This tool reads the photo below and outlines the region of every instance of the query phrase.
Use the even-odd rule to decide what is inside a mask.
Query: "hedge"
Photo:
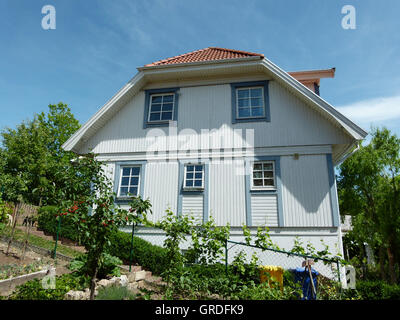
[[[133,250],[133,263],[140,265],[147,270],[159,275],[165,270],[165,266],[167,265],[165,249],[159,246],[154,245],[138,237],[134,237]],[[126,263],[129,263],[131,240],[131,234],[121,231],[115,231],[110,238],[112,245],[108,252],[111,255],[119,258]],[[39,209],[38,216],[38,227],[42,230],[50,234],[55,235],[57,230],[58,222],[55,216],[58,212],[56,206],[44,206]],[[64,216],[61,225],[61,232],[60,236],[74,241],[79,241],[79,233],[77,227],[68,216]]]
[[[159,275],[165,271],[167,265],[166,250],[160,246],[154,245],[138,237],[134,237],[133,242],[133,254],[132,261],[147,270]],[[121,259],[126,263],[129,263],[131,242],[131,234],[121,231],[117,231],[112,234],[110,241],[111,240],[112,245],[108,252],[108,253]]]
[[[357,281],[356,286],[356,290],[357,292],[363,300],[400,300],[400,285],[392,285],[388,284],[381,280],[369,281]]]
[[[57,231],[58,221],[55,216],[58,212],[58,208],[55,206],[43,206],[38,211],[38,225],[39,229],[44,231],[50,234],[55,235]],[[78,229],[76,225],[69,216],[64,216],[63,215],[61,225],[59,237],[69,239],[73,241],[79,242],[79,236]]]

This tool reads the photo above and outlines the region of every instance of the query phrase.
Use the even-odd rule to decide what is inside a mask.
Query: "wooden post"
[[[13,239],[16,226],[17,222],[20,205],[20,203],[18,203],[14,205],[13,224],[9,241],[8,240],[8,244],[6,254],[7,256],[9,253],[10,247]]]

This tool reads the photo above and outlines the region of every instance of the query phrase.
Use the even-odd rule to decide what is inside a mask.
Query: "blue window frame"
[[[140,166],[123,166],[119,169],[121,170],[120,174],[120,178],[118,192],[118,197],[123,197],[136,196],[138,195],[140,180]]]
[[[170,121],[177,121],[178,107],[178,92],[179,88],[166,88],[164,89],[151,89],[145,91],[145,101],[144,124],[144,128],[153,127],[168,126]]]
[[[132,196],[139,196],[143,197],[144,189],[144,179],[145,175],[146,161],[122,161],[115,163],[114,190],[116,197],[115,202],[119,204],[128,204]]]
[[[184,189],[203,189],[204,187],[204,165],[200,164],[187,164],[185,165],[184,182]]]
[[[232,99],[232,123],[262,121],[270,121],[270,115],[268,85],[268,81],[256,81],[252,82],[231,83]]]

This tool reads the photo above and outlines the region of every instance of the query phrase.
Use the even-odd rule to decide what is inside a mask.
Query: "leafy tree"
[[[78,231],[81,236],[81,240],[87,251],[87,264],[85,269],[91,280],[91,284],[90,288],[91,292],[90,299],[93,300],[96,281],[100,269],[104,267],[107,249],[111,246],[111,239],[113,232],[117,231],[120,227],[133,223],[137,224],[146,221],[147,212],[150,212],[151,205],[148,200],[143,200],[139,197],[133,198],[131,202],[131,208],[127,210],[122,209],[114,203],[115,195],[113,192],[112,183],[106,176],[104,172],[104,165],[95,159],[95,154],[90,154],[78,158],[75,163],[75,171],[83,173],[86,177],[85,181],[90,182],[89,194],[81,195],[80,199],[63,201],[60,208],[59,220],[63,216],[70,215],[72,219],[78,227]]]
[[[353,215],[353,230],[354,238],[360,243],[366,242],[380,251],[380,260],[381,274],[384,275],[385,256],[382,251],[386,249],[390,280],[394,284],[397,280],[399,257],[397,253],[399,249],[400,235],[400,139],[387,129],[373,129],[371,142],[365,146],[361,146],[359,151],[345,161],[340,167],[340,175],[338,179],[338,184],[341,214]]]
[[[76,156],[71,152],[66,152],[61,147],[64,142],[80,127],[79,122],[74,117],[67,105],[60,103],[56,105],[49,105],[49,112],[36,114],[33,119],[19,124],[15,129],[7,128],[1,132],[3,146],[0,150],[0,183],[5,201],[15,201],[21,198],[27,202],[38,205],[47,204],[56,204],[61,195],[59,193],[69,181],[65,181],[71,166],[70,161]]]

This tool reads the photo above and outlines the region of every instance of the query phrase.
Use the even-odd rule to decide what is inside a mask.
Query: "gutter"
[[[356,146],[356,148],[352,151],[350,153],[346,153],[348,152],[346,151],[354,147],[354,143],[344,152],[346,154],[341,158],[340,158],[338,162],[334,165],[337,166],[338,166],[360,149],[360,144],[357,140],[357,142],[355,142]]]

